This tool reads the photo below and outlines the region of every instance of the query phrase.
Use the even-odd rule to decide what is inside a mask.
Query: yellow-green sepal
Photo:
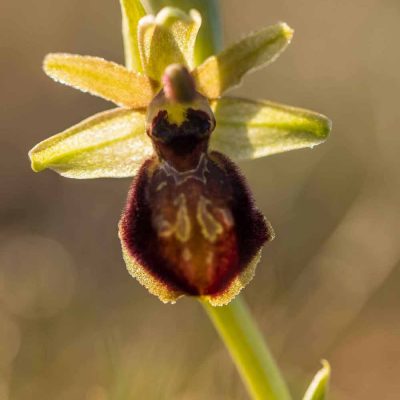
[[[331,121],[321,114],[303,109],[266,101],[256,101],[230,97],[225,97],[220,99],[212,101],[211,105],[217,121],[217,126],[211,137],[210,147],[225,154],[234,160],[252,159],[286,151],[303,148],[311,148],[325,141],[331,129]]]
[[[178,9],[170,7],[165,7],[155,16],[148,15],[140,20],[138,33],[139,47],[144,72],[153,80],[160,82],[166,67],[171,64],[177,63],[187,66],[190,70],[194,65],[194,49],[196,37],[201,24],[201,16],[197,11],[192,10],[187,14]]]
[[[214,54],[222,48],[222,30],[220,22],[220,11],[219,2],[215,0],[147,0],[146,2],[154,14],[159,11],[164,7],[171,6],[176,7],[186,12],[192,9],[196,9],[201,14],[202,22],[196,41],[194,55],[195,64],[196,66],[200,64],[208,57]]]
[[[226,90],[239,84],[243,76],[254,69],[268,64],[274,61],[286,48],[290,42],[294,32],[286,23],[278,23],[278,24],[268,27],[249,35],[218,54],[208,58],[192,72],[197,84],[198,90],[207,97],[215,99],[222,95]]]
[[[145,112],[121,109],[113,109],[95,115],[62,132],[43,141],[34,147],[29,153],[32,168],[36,173],[47,168],[57,171],[60,175],[71,178],[84,179],[107,177],[126,177],[133,176],[144,160],[152,154],[152,147],[150,141],[144,133],[145,127]]]

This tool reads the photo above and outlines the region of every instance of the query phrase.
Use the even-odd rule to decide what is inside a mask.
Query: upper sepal
[[[178,9],[170,7],[165,7],[155,16],[149,15],[141,19],[139,23],[138,33],[139,47],[144,72],[152,79],[160,83],[163,73],[168,65],[178,63],[192,69],[194,65],[193,59],[195,42],[198,31],[201,25],[201,16],[196,10],[192,10],[187,14]]]

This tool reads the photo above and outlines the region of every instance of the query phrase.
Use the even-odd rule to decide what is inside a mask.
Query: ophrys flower
[[[56,80],[112,101],[121,107],[94,116],[67,130],[44,141],[31,150],[32,167],[36,172],[49,167],[64,176],[76,178],[119,177],[136,176],[120,226],[120,233],[125,261],[130,272],[154,294],[164,301],[174,301],[183,294],[204,296],[213,304],[224,304],[230,301],[252,277],[262,243],[272,237],[272,230],[255,208],[250,193],[237,169],[226,156],[236,160],[258,157],[297,148],[309,147],[324,141],[330,129],[330,122],[320,114],[263,101],[255,101],[220,96],[231,87],[237,85],[245,74],[252,69],[273,61],[288,44],[293,32],[286,24],[278,24],[254,33],[215,56],[211,56],[200,65],[194,66],[193,49],[202,17],[194,10],[187,15],[176,9],[164,9],[155,17],[145,15],[140,3],[134,2],[136,9],[127,13],[126,2],[125,7],[125,26],[135,38],[127,48],[130,69],[98,58],[63,54],[52,54],[46,57],[44,67],[46,73]]]

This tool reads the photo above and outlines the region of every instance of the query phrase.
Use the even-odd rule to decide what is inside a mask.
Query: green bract
[[[141,162],[153,153],[151,144],[145,133],[144,123],[146,108],[161,86],[160,80],[165,67],[173,63],[184,64],[191,70],[199,91],[210,99],[218,125],[212,136],[211,149],[223,152],[235,160],[251,159],[275,153],[317,145],[326,139],[330,130],[330,121],[325,117],[314,112],[264,101],[254,101],[228,97],[220,97],[225,91],[237,85],[245,74],[276,59],[289,43],[292,36],[292,30],[283,22],[253,33],[220,53],[205,60],[201,65],[194,66],[194,47],[201,20],[200,14],[193,9],[188,15],[177,9],[166,7],[155,16],[144,16],[144,9],[139,1],[121,0],[127,67],[94,57],[64,54],[50,54],[44,60],[44,71],[57,81],[111,101],[121,107],[98,114],[36,145],[29,153],[33,170],[38,171],[49,168],[65,176],[75,178],[121,177],[133,176]]]
[[[325,360],[322,361],[323,366],[317,373],[313,379],[304,396],[302,400],[326,400],[328,394],[330,374],[330,367],[329,363]]]

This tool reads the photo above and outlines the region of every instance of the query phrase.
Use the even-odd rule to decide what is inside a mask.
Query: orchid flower
[[[187,14],[175,8],[164,8],[155,16],[146,14],[139,1],[122,1],[125,33],[131,39],[125,43],[127,67],[100,58],[59,53],[49,54],[44,61],[44,71],[54,80],[113,102],[117,107],[95,115],[37,144],[29,153],[33,171],[51,169],[63,176],[78,179],[135,177],[119,226],[119,232],[124,258],[130,273],[151,292],[165,302],[174,302],[182,295],[199,296],[214,305],[225,305],[252,279],[263,243],[274,238],[273,230],[257,209],[243,177],[233,162],[261,157],[290,150],[314,146],[326,140],[330,130],[330,121],[321,114],[268,101],[236,98],[224,94],[239,84],[247,73],[273,62],[290,43],[294,31],[283,22],[256,31],[217,54],[211,56],[199,65],[195,64],[194,47],[202,19],[200,13],[193,9]]]

